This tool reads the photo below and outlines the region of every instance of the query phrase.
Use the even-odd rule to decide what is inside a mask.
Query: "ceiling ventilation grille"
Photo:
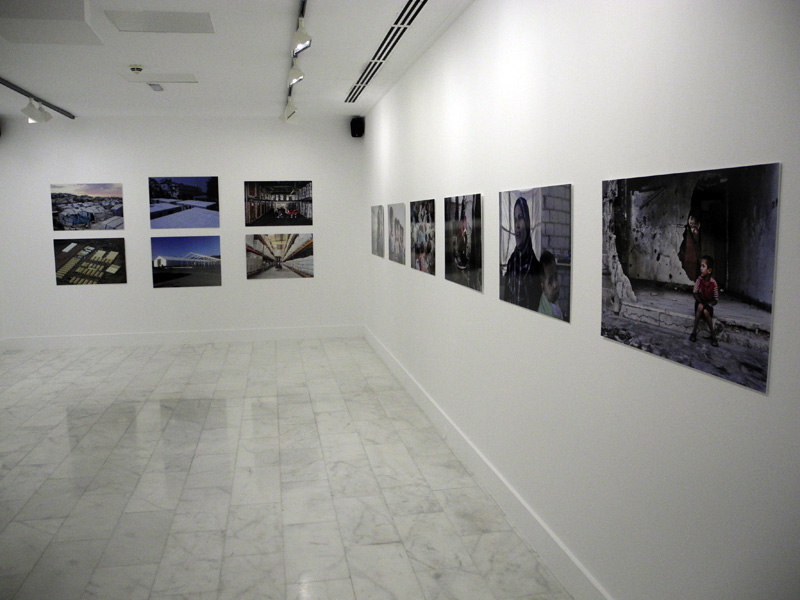
[[[395,22],[390,28],[376,51],[351,89],[345,101],[347,103],[354,103],[379,70],[426,3],[428,0],[408,0]]]

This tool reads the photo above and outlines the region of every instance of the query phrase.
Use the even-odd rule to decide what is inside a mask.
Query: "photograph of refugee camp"
[[[151,229],[188,228],[216,228],[220,226],[219,213],[219,189],[217,177],[168,177],[160,178],[150,177],[149,182],[150,214]]]
[[[247,279],[301,279],[312,278],[314,274],[313,235],[308,233],[292,233],[288,234],[246,235],[246,251]]]
[[[445,278],[451,281],[478,291],[482,291],[482,245],[481,194],[476,194],[460,196],[448,197],[444,199],[445,226]]]
[[[107,183],[93,184],[51,184],[51,197],[53,229],[57,231],[70,230],[120,230],[124,228],[122,184],[118,183]]]
[[[221,286],[220,236],[182,236],[180,237],[151,237],[152,268],[154,288],[171,287]]]
[[[571,235],[571,185],[557,185],[545,187],[506,191],[499,193],[500,213],[499,233],[500,247],[500,299],[537,312],[565,321],[570,321],[571,275],[572,240]]]
[[[603,201],[603,275],[602,336],[758,391],[767,392],[775,271],[779,197],[780,164],[761,165],[604,181],[602,185]]]
[[[249,181],[244,183],[245,226],[286,226],[313,225],[312,181]]]
[[[126,283],[125,250],[125,240],[120,238],[78,239],[54,239],[54,250],[56,281],[56,285],[84,285]]]

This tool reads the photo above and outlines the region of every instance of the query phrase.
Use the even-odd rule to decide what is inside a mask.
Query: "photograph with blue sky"
[[[182,287],[221,286],[220,236],[181,236],[179,237],[151,237],[151,250],[154,287]]]

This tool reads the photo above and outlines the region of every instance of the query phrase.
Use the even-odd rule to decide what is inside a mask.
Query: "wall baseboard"
[[[121,346],[150,345],[166,345],[249,342],[272,340],[294,340],[319,338],[323,339],[340,337],[345,338],[364,337],[364,328],[358,324],[326,327],[298,327],[251,329],[203,330],[190,331],[92,334],[49,336],[11,337],[0,340],[0,350],[6,351]]]
[[[599,583],[533,509],[517,492],[479,449],[469,439],[381,341],[366,326],[363,335],[433,423],[444,440],[484,489],[498,504],[516,530],[544,560],[548,567],[572,596],[577,600],[614,600]]]

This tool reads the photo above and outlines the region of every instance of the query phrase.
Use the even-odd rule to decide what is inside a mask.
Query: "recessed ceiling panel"
[[[124,11],[106,10],[105,14],[120,32],[169,33],[215,33],[209,13],[154,11]]]
[[[125,72],[120,75],[129,82],[136,83],[198,83],[196,76],[192,74],[158,74]]]
[[[0,5],[0,18],[21,19],[66,20],[85,20],[86,11],[86,0],[60,0],[56,2],[49,0],[1,0]]]
[[[86,0],[62,0],[56,3],[49,0],[1,0],[0,5],[0,36],[13,43],[61,44],[74,45],[100,45],[102,42],[86,21],[88,13]]]

